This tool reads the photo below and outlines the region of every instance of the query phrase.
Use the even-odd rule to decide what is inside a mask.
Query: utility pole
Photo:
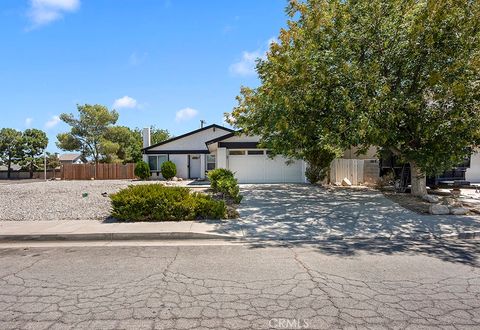
[[[47,180],[47,161],[46,150],[44,150],[44,178],[46,182]]]

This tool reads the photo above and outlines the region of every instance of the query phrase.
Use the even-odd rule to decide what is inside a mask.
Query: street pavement
[[[245,243],[226,242],[213,244],[179,241],[167,244],[160,242],[124,246],[65,246],[0,248],[0,329],[285,329],[360,328],[389,329],[417,328],[446,329],[480,329],[480,276],[479,259],[480,245],[478,241],[438,241],[340,240],[319,242],[315,244]]]

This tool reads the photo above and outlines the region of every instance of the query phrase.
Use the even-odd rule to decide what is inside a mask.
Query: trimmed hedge
[[[139,177],[141,180],[145,180],[149,178],[151,174],[150,173],[150,169],[149,164],[143,161],[140,161],[136,163],[136,165],[134,171],[135,176]]]
[[[237,179],[234,178],[234,173],[227,169],[220,168],[208,172],[208,178],[210,181],[211,188],[214,192],[223,194],[224,197],[228,197],[232,199],[234,203],[239,204],[243,197],[240,192]]]
[[[167,161],[161,164],[161,170],[162,176],[167,180],[169,180],[176,176],[177,171],[176,170],[176,164],[171,161]]]
[[[221,219],[226,217],[227,213],[226,204],[222,201],[213,200],[210,196],[200,193],[191,193],[188,188],[180,187],[168,187],[157,184],[149,184],[147,185],[141,185],[131,186],[111,195],[112,207],[112,216],[118,219],[128,221],[174,221],[204,219]]]

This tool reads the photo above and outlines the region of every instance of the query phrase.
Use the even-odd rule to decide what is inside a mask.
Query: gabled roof
[[[171,142],[176,140],[181,139],[186,137],[200,132],[211,128],[216,128],[224,130],[230,132],[234,132],[234,130],[215,124],[212,124],[196,130],[187,133],[182,135],[178,136],[172,138],[161,142],[142,149],[142,151],[145,151]]]
[[[59,156],[59,161],[74,161],[81,157],[81,154],[71,153],[67,154],[63,154]]]
[[[14,171],[20,171],[22,167],[20,165],[13,163],[11,165],[11,170]],[[0,165],[0,171],[6,171],[8,170],[8,166],[6,165]]]

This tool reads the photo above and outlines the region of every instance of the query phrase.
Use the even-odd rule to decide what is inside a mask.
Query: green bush
[[[209,171],[207,175],[210,182],[211,188],[214,192],[218,190],[218,182],[223,178],[230,178],[234,179],[234,173],[231,171],[227,169],[222,168],[219,168]]]
[[[161,166],[161,171],[162,175],[166,180],[170,180],[171,179],[175,176],[177,172],[175,163],[174,163],[170,161],[165,161]]]
[[[112,216],[118,219],[128,221],[173,221],[203,219],[218,219],[225,218],[227,214],[227,210],[224,202],[215,200],[209,196],[201,193],[191,193],[188,188],[180,187],[168,187],[157,184],[142,185],[130,186],[111,196],[112,204]]]
[[[143,161],[140,161],[136,163],[136,165],[134,171],[135,176],[136,176],[142,180],[145,180],[149,178],[151,174],[150,173],[150,169],[149,164]]]
[[[222,193],[224,197],[228,197],[232,199],[237,204],[241,202],[242,198],[238,184],[238,181],[234,178],[234,174],[229,170],[221,168],[208,172],[208,177],[210,181],[211,185],[211,189],[215,192]]]

